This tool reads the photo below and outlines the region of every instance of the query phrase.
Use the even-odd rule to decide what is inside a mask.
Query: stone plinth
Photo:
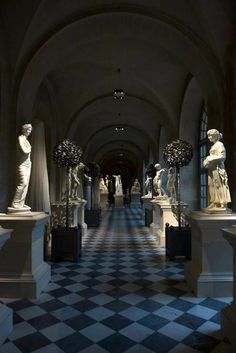
[[[121,195],[119,194],[115,195],[114,194],[115,204],[115,208],[124,208],[124,196],[122,193]]]
[[[108,208],[108,192],[101,192],[100,195],[100,207],[103,211],[104,210]]]
[[[81,227],[81,235],[82,237],[86,235],[87,233],[87,224],[85,222],[85,207],[87,203],[88,202],[84,199],[80,199],[79,201],[78,216],[78,222]]]
[[[145,216],[145,226],[149,227],[152,222],[153,222],[152,205],[151,203],[152,197],[151,195],[146,195],[141,197],[142,200],[143,208]]]
[[[9,308],[2,304],[0,304],[0,345],[4,342],[12,330],[13,326],[13,314],[12,309]],[[7,229],[3,229],[0,225],[0,257],[1,255],[1,249],[7,240],[10,238],[12,230]]]
[[[41,292],[47,285],[51,277],[51,270],[49,265],[43,261],[43,257],[45,225],[48,222],[49,216],[41,212],[31,212],[33,213],[23,215],[13,214],[0,214],[0,224],[5,228],[13,230],[10,238],[1,250],[0,261],[0,297],[16,298],[37,298]]]
[[[134,207],[133,208],[137,207],[141,207],[141,193],[139,192],[135,192],[131,193],[131,202],[130,207]]]
[[[172,212],[170,202],[166,199],[161,200],[157,199],[153,199],[151,202],[153,209],[153,222],[150,226],[152,234],[157,236],[157,238],[159,245],[164,246],[165,244],[165,227],[166,223],[168,223],[173,226],[177,226],[179,224],[178,223]]]
[[[223,232],[223,236],[233,249],[233,276],[234,280],[233,291],[233,300],[232,304],[221,310],[221,326],[223,331],[226,336],[230,341],[236,352],[236,296],[236,225],[233,226],[226,229],[224,227]]]
[[[211,215],[200,211],[198,212],[193,212],[185,217],[191,226],[192,248],[192,261],[185,265],[185,278],[188,284],[197,296],[207,296],[211,297],[232,296],[233,290],[233,253],[231,247],[222,235],[221,228],[227,228],[236,222],[236,214],[226,215]]]
[[[81,227],[82,236],[87,234],[87,224],[85,223],[84,210],[87,201],[83,199],[79,199],[77,200],[71,200],[69,204],[69,226],[72,227],[77,227],[79,223]],[[51,228],[59,226],[57,225],[65,226],[66,222],[66,203],[64,202],[56,202],[58,203],[51,204]]]

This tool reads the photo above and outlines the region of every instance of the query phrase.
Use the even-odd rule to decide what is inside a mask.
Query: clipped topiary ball
[[[80,147],[69,140],[67,139],[64,140],[54,147],[53,154],[53,159],[57,165],[57,166],[62,167],[72,167],[72,168],[76,166],[80,163],[80,159],[82,155],[82,151]]]
[[[163,153],[163,157],[165,162],[167,163],[169,167],[181,167],[185,166],[189,164],[193,156],[193,150],[191,145],[187,142],[183,140],[179,139],[174,141],[173,141],[165,146]]]

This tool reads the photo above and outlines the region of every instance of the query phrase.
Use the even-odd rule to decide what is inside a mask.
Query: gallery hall
[[[236,353],[236,64],[236,0],[0,0],[0,292],[0,353]]]

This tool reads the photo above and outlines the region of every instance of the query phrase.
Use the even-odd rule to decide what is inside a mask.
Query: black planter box
[[[88,227],[98,227],[100,222],[101,212],[101,210],[97,209],[93,209],[89,210],[85,210],[85,223],[86,223]]]
[[[150,225],[153,221],[153,210],[147,209],[145,207],[145,226],[149,227]]]
[[[64,260],[78,261],[78,257],[81,256],[81,229],[78,225],[78,227],[70,227],[67,229],[64,227],[53,228],[51,232],[52,236],[51,259],[52,263],[53,262]]]
[[[170,226],[167,222],[166,226],[165,231],[166,238],[165,236],[166,242],[166,254],[170,259],[174,259],[176,255],[177,256],[183,256],[187,258],[191,258],[191,228],[189,227],[178,227]]]

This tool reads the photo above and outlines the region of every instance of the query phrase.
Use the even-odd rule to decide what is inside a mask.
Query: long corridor
[[[220,310],[230,302],[232,298],[196,298],[187,288],[184,279],[184,263],[182,259],[177,262],[167,260],[164,247],[158,247],[155,239],[144,225],[141,209],[126,209],[122,210],[104,211],[100,227],[88,229],[88,234],[83,240],[83,251],[78,263],[64,262],[52,264],[52,281],[38,300],[2,300],[14,310],[14,329],[9,338],[0,349],[0,353],[77,353],[148,353],[155,352],[162,353],[231,352],[228,343],[224,342],[220,329]]]

